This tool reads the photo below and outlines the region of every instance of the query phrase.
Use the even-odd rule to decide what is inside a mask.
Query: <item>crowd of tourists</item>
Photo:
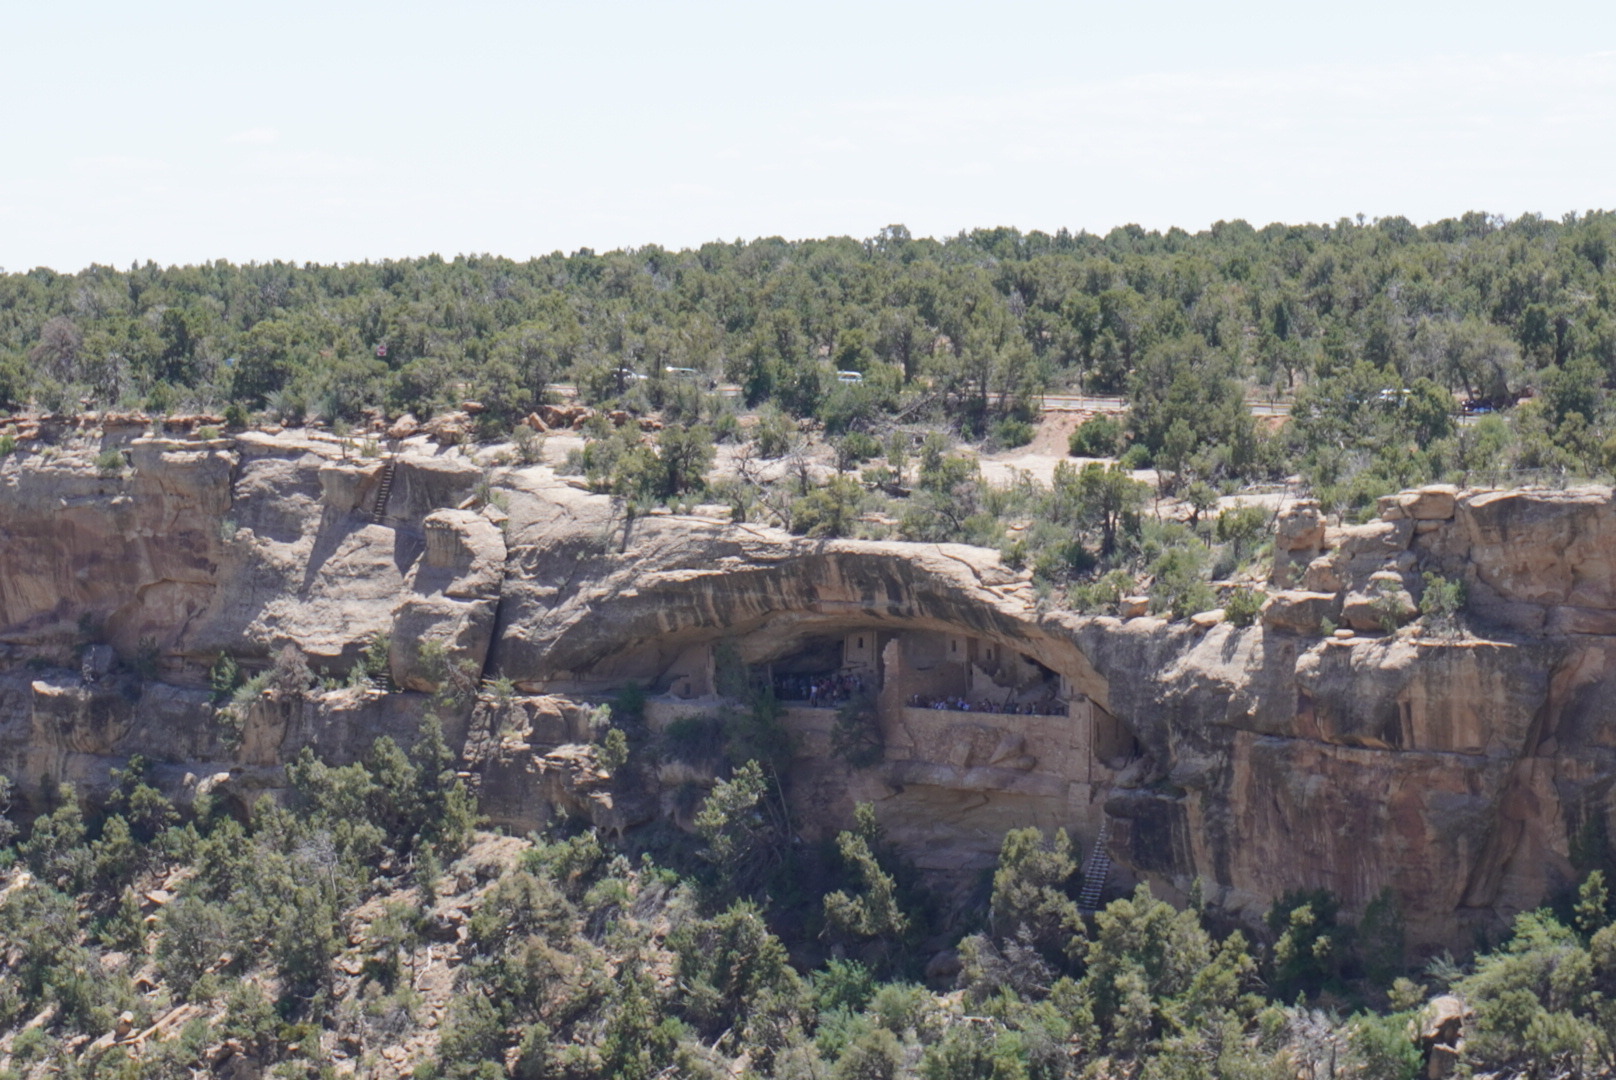
[[[781,701],[806,702],[810,708],[837,708],[866,690],[865,676],[857,673],[826,675],[777,675],[774,680],[775,697]],[[906,702],[910,707],[950,711],[1032,716],[1067,716],[1068,711],[1066,703],[1054,700],[1015,702],[972,701],[962,696],[934,696],[915,694]]]
[[[973,702],[961,696],[932,697],[915,693],[907,702],[910,707],[948,711],[992,713],[1007,715],[1048,716],[1068,716],[1066,703],[1056,701],[995,703],[990,701]]]
[[[806,701],[810,707],[837,707],[865,690],[864,676],[857,674],[838,674],[825,676],[793,675],[777,676],[775,680],[775,694],[778,699],[786,701]]]

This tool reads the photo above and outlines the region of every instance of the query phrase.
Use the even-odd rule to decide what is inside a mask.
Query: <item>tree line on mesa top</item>
[[[1593,404],[1559,382],[1601,390],[1616,363],[1610,268],[1616,241],[1612,214],[1594,211],[1558,220],[1470,213],[1420,228],[1400,217],[1297,226],[1221,222],[1200,234],[1121,227],[1104,236],[991,229],[931,241],[894,225],[867,239],[711,243],[694,250],[638,249],[514,261],[482,255],[326,266],[285,264],[93,267],[73,275],[38,269],[0,276],[0,389],[9,407],[33,399],[58,412],[88,397],[98,406],[243,405],[353,420],[364,407],[430,412],[473,396],[499,415],[524,416],[553,381],[576,382],[597,400],[620,394],[624,371],[658,378],[673,368],[740,385],[751,406],[770,399],[797,416],[888,410],[925,386],[969,436],[978,436],[1048,388],[1160,397],[1186,365],[1203,381],[1230,378],[1260,396],[1317,389],[1321,408],[1362,380],[1374,390],[1413,388],[1421,379],[1479,404],[1506,405],[1524,386],[1557,390],[1553,420],[1575,410],[1596,426]],[[1139,434],[1157,452],[1168,434],[1150,422]],[[863,372],[860,384],[839,383],[836,371]]]
[[[1600,211],[1555,218],[1469,213],[1418,228],[1402,217],[1308,225],[1221,223],[1199,233],[1122,227],[1102,235],[987,229],[933,241],[893,225],[868,238],[712,243],[680,252],[654,247],[515,260],[478,256],[365,263],[94,267],[72,275],[41,269],[0,275],[0,408],[214,410],[233,418],[354,424],[369,410],[423,417],[478,400],[477,436],[503,439],[560,384],[574,385],[583,402],[671,420],[658,440],[600,424],[572,466],[595,486],[644,503],[728,500],[736,515],[830,537],[868,531],[996,545],[1036,563],[1055,585],[1105,572],[1118,553],[1148,547],[1134,518],[1142,496],[1120,475],[1071,476],[1038,494],[992,491],[960,444],[991,451],[1031,439],[1041,393],[1063,391],[1124,395],[1127,413],[1086,422],[1070,439],[1073,454],[1156,469],[1156,493],[1188,501],[1190,524],[1211,528],[1218,495],[1295,476],[1339,516],[1369,514],[1378,495],[1430,480],[1505,484],[1605,477],[1616,458],[1607,393],[1616,375],[1616,214]],[[807,422],[834,445],[834,478],[797,462],[760,483],[715,493],[703,481],[715,441],[751,444],[759,461],[789,456]],[[1036,526],[1035,501],[1087,536],[1056,559],[1046,536],[1011,529],[1018,514]],[[1288,422],[1252,417],[1248,399],[1287,399]]]

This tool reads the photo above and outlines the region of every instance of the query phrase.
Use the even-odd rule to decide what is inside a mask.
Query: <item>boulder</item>
[[[1315,635],[1321,632],[1323,620],[1337,620],[1340,614],[1341,597],[1335,592],[1315,592],[1300,590],[1286,590],[1273,593],[1263,605],[1261,617],[1264,624],[1274,629],[1301,634]]]
[[[460,599],[475,599],[498,595],[506,552],[502,529],[477,511],[445,509],[432,512],[423,523],[426,541],[424,565],[416,580],[418,588],[431,577],[435,586],[448,597]],[[443,571],[443,575],[429,575],[427,571]]]
[[[1288,552],[1319,549],[1324,545],[1326,536],[1326,519],[1315,500],[1298,500],[1279,514],[1276,523],[1275,546],[1276,550]]]
[[[1461,1048],[1438,1044],[1430,1049],[1427,1061],[1425,1075],[1428,1080],[1442,1080],[1455,1074],[1461,1059]]]
[[[1313,561],[1326,544],[1327,532],[1326,519],[1315,500],[1300,500],[1281,511],[1276,521],[1273,565],[1269,583],[1286,590],[1295,586],[1302,567]]]
[[[435,416],[422,426],[422,432],[435,442],[443,446],[454,446],[466,441],[474,429],[473,421],[470,415],[463,411],[453,411]]]
[[[319,479],[325,506],[337,513],[346,513],[359,508],[369,510],[368,502],[373,498],[384,464],[380,459],[362,459],[327,462],[319,467]]]
[[[86,683],[94,683],[111,673],[116,664],[117,657],[113,648],[105,644],[92,644],[84,648],[80,663],[81,676]]]
[[[1471,1012],[1463,1000],[1453,995],[1442,995],[1428,1002],[1418,1017],[1418,1044],[1426,1057],[1425,1076],[1430,1080],[1439,1080],[1454,1075],[1461,1060],[1464,1043],[1464,1025]]]
[[[1332,554],[1321,556],[1309,562],[1300,580],[1301,591],[1337,593],[1346,588],[1347,580],[1341,561]]]
[[[962,969],[961,957],[955,949],[945,949],[931,956],[924,970],[924,977],[929,980],[943,980],[955,978]]]
[[[1341,619],[1356,631],[1383,630],[1402,626],[1418,616],[1420,610],[1405,585],[1402,576],[1394,571],[1381,571],[1372,575],[1366,588],[1348,593],[1342,605]]]
[[[1378,516],[1384,521],[1394,521],[1407,519],[1417,521],[1441,521],[1453,518],[1456,506],[1458,490],[1454,485],[1432,485],[1381,497],[1377,501]]]
[[[412,413],[404,413],[388,429],[386,434],[389,439],[400,441],[410,438],[419,433],[421,426],[419,421]]]
[[[546,425],[553,430],[575,429],[583,427],[583,423],[595,415],[594,410],[582,405],[560,405],[546,404],[539,407],[538,414]]]
[[[1408,549],[1414,533],[1414,524],[1409,518],[1390,521],[1381,521],[1329,530],[1327,544],[1339,550],[1339,557],[1349,563],[1361,557],[1390,558]]]
[[[1455,513],[1459,488],[1453,485],[1431,485],[1416,490],[1411,501],[1405,501],[1403,505],[1407,516],[1417,521],[1435,521],[1452,519]]]
[[[1464,1021],[1471,1011],[1463,1000],[1453,995],[1441,995],[1434,998],[1425,1005],[1419,1016],[1419,1036],[1422,1048],[1427,1050],[1438,1045],[1451,1047],[1457,1045],[1463,1033]]]

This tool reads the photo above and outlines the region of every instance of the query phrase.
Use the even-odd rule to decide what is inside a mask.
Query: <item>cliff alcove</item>
[[[457,678],[472,688],[447,730],[494,824],[526,830],[563,805],[619,832],[669,810],[665,791],[610,792],[593,772],[588,708],[632,683],[644,688],[652,729],[723,705],[726,656],[779,699],[796,747],[786,782],[797,831],[814,838],[848,826],[855,802],[873,802],[891,840],[938,881],[964,883],[988,866],[1012,826],[1067,827],[1088,850],[1107,820],[1118,885],[1146,879],[1164,896],[1183,896],[1199,876],[1211,901],[1252,918],[1287,888],[1327,886],[1358,910],[1388,885],[1401,896],[1415,944],[1463,943],[1572,881],[1571,838],[1607,814],[1616,764],[1606,677],[1616,654],[1616,511],[1610,490],[1477,492],[1430,488],[1387,499],[1375,523],[1334,529],[1305,501],[1282,512],[1270,598],[1255,625],[1080,616],[1041,608],[1026,579],[986,550],[950,545],[811,540],[697,515],[627,517],[614,499],[583,493],[542,466],[501,472],[502,508],[478,495],[486,469],[463,454],[413,443],[368,459],[311,432],[214,439],[120,435],[130,467],[112,476],[95,465],[109,435],[89,418],[61,434],[54,454],[17,453],[0,464],[0,761],[28,806],[44,807],[64,780],[91,802],[105,794],[108,770],[140,752],[180,800],[213,791],[243,808],[282,785],[280,767],[305,745],[336,761],[355,759],[379,733],[410,739],[432,695]],[[319,673],[343,679],[384,638],[385,673],[252,708],[239,732],[221,728],[208,672],[226,653],[248,673],[268,670],[289,644]],[[1473,633],[1459,640],[1383,630],[1374,598],[1394,585],[1417,601],[1426,568],[1466,582]],[[854,765],[831,748],[837,711],[862,694],[879,730],[878,759]],[[510,680],[509,701],[475,689],[495,676]],[[1355,630],[1351,637],[1322,637],[1325,619]],[[104,645],[121,663],[92,663]]]

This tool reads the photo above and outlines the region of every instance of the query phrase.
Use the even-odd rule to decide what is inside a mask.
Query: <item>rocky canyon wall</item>
[[[928,872],[960,883],[989,865],[1006,828],[1067,826],[1087,848],[1107,819],[1119,871],[1181,894],[1198,875],[1214,902],[1251,917],[1287,888],[1329,886],[1358,909],[1388,886],[1400,895],[1414,942],[1462,945],[1575,880],[1574,845],[1606,834],[1616,762],[1607,668],[1616,658],[1616,508],[1610,491],[1412,492],[1385,501],[1378,522],[1334,529],[1306,502],[1281,512],[1271,596],[1255,625],[1081,616],[1040,606],[1028,580],[985,550],[939,545],[810,540],[703,515],[626,518],[612,499],[586,494],[541,466],[500,472],[498,506],[486,501],[487,470],[460,453],[413,441],[395,456],[360,457],[325,436],[252,433],[215,440],[112,431],[90,420],[41,437],[0,462],[0,770],[17,781],[26,807],[46,806],[63,780],[94,800],[111,768],[140,752],[181,799],[209,790],[244,808],[282,783],[279,766],[305,744],[338,761],[358,758],[378,734],[410,739],[435,689],[455,672],[510,678],[515,690],[448,709],[450,733],[493,821],[530,829],[562,805],[618,832],[680,809],[674,795],[711,774],[605,777],[590,750],[589,704],[633,681],[650,689],[652,719],[717,709],[710,659],[720,644],[757,669],[836,637],[865,632],[878,644],[927,633],[999,650],[1060,681],[1069,715],[920,713],[896,703],[883,711],[879,761],[856,769],[830,751],[827,710],[792,709],[796,754],[787,782],[799,830],[817,834],[846,825],[855,801],[872,801],[892,837]],[[291,644],[319,671],[343,678],[379,634],[389,638],[388,680],[254,702],[239,733],[219,724],[207,672],[222,652],[256,671]],[[1466,635],[1439,638],[1413,623],[1428,571],[1467,585]],[[108,448],[125,456],[122,470],[98,468]]]

